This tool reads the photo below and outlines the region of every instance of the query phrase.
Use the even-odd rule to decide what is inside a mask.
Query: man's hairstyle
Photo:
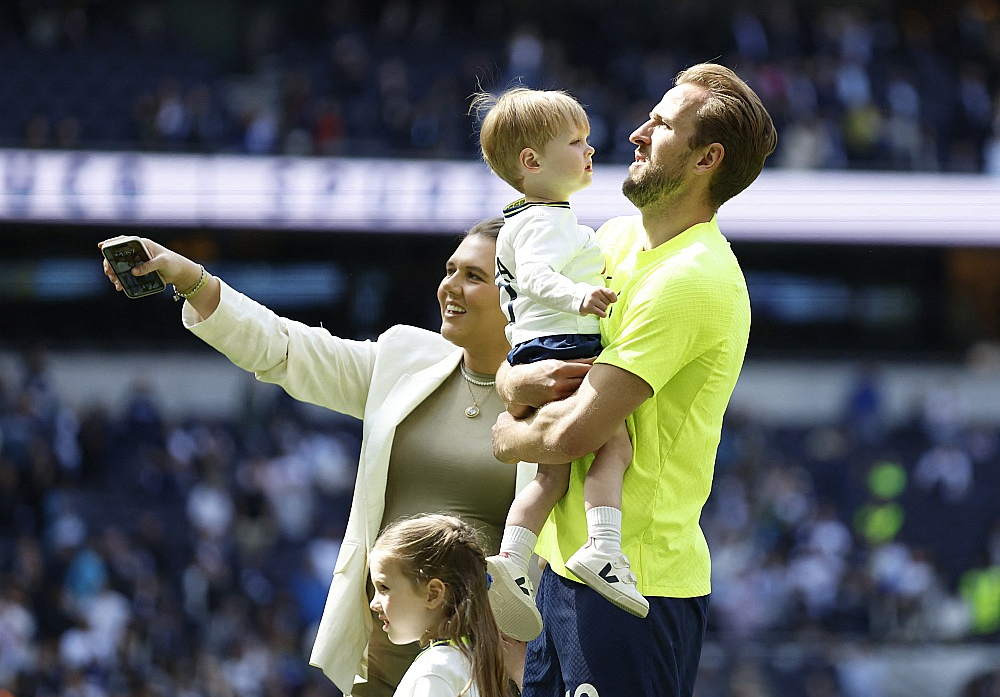
[[[695,132],[689,146],[696,149],[718,141],[726,150],[720,168],[713,178],[709,191],[710,202],[716,210],[725,202],[747,188],[761,172],[766,158],[774,151],[777,143],[777,134],[771,118],[757,94],[729,68],[717,64],[703,63],[686,68],[675,77],[675,85],[692,84],[701,86],[709,90],[709,95],[698,109]]]
[[[540,151],[567,126],[589,129],[589,120],[584,109],[575,98],[564,91],[556,90],[538,90],[517,86],[508,89],[497,96],[486,92],[480,92],[473,95],[470,112],[474,112],[480,124],[480,145],[483,158],[494,173],[517,190],[523,192],[523,179],[519,167],[520,152],[526,147]]]

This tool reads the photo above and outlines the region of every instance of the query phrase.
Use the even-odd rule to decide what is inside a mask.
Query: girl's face
[[[442,321],[441,334],[448,340],[466,350],[466,364],[469,369],[487,374],[494,373],[510,348],[504,333],[506,319],[500,307],[499,290],[494,280],[496,241],[486,235],[475,234],[466,237],[447,261],[445,273],[437,292]]]
[[[399,563],[376,549],[372,551],[370,558],[370,574],[374,589],[374,596],[370,604],[371,609],[376,612],[390,641],[399,645],[436,638],[427,634],[438,626],[443,617],[443,584],[435,578],[425,584],[417,584],[410,578],[403,574]]]

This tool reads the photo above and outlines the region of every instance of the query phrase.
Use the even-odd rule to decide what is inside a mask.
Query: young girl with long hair
[[[374,591],[371,608],[377,615],[393,645],[418,641],[422,650],[405,674],[393,697],[508,697],[516,692],[505,673],[501,635],[489,605],[485,554],[475,529],[457,517],[439,514],[427,514],[394,522],[381,533],[370,554],[370,573]]]

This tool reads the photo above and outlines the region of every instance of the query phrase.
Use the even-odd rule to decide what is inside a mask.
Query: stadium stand
[[[592,141],[598,161],[619,161],[631,151],[626,135],[680,67],[714,57],[737,66],[762,96],[783,136],[772,167],[961,172],[997,172],[998,81],[1000,76],[996,3],[972,0],[958,5],[910,2],[831,4],[775,0],[758,7],[729,2],[714,3],[711,13],[693,3],[651,5],[634,0],[614,5],[570,3],[560,0],[535,5],[444,0],[432,3],[333,1],[327,2],[238,2],[161,4],[87,1],[72,3],[14,3],[0,15],[0,55],[6,76],[0,87],[9,107],[0,118],[0,144],[8,146],[412,157],[476,157],[467,100],[479,82],[492,89],[512,81],[571,90],[588,106],[593,123]]]
[[[618,163],[631,157],[627,134],[678,68],[718,56],[748,76],[776,118],[782,137],[773,168],[1000,174],[1000,10],[994,0],[839,4],[774,0],[760,5],[729,2],[505,3],[453,0],[419,3],[352,0],[135,2],[100,0],[40,1],[0,6],[0,148],[476,159],[467,99],[480,79],[489,88],[519,78],[529,85],[565,88],[580,96],[592,114],[597,160]],[[280,393],[247,386],[241,408],[180,417],[175,396],[138,382],[110,403],[83,400],[58,385],[44,342],[28,349],[12,335],[0,338],[0,350],[18,349],[13,361],[0,361],[0,696],[321,697],[338,692],[306,661],[349,507],[359,436],[357,424],[304,408]],[[921,405],[890,416],[888,386],[875,378],[859,387],[835,414],[806,425],[733,409],[724,428],[714,492],[702,520],[715,556],[712,619],[698,687],[698,697],[987,697],[1000,683],[1000,419],[963,412],[946,390],[930,391]],[[65,325],[84,334],[89,323],[75,308]]]

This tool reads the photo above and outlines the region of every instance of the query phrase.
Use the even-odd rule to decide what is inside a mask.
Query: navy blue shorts
[[[602,347],[600,334],[565,334],[541,337],[517,344],[508,354],[508,362],[512,365],[525,364],[551,358],[565,360],[595,357],[600,354]]]
[[[624,696],[689,697],[693,694],[708,615],[709,596],[694,598],[649,597],[650,611],[646,618],[638,618],[616,607],[587,586],[564,578],[546,568],[539,583],[536,601],[544,622],[543,633],[528,645],[522,694],[526,697],[616,697]]]

